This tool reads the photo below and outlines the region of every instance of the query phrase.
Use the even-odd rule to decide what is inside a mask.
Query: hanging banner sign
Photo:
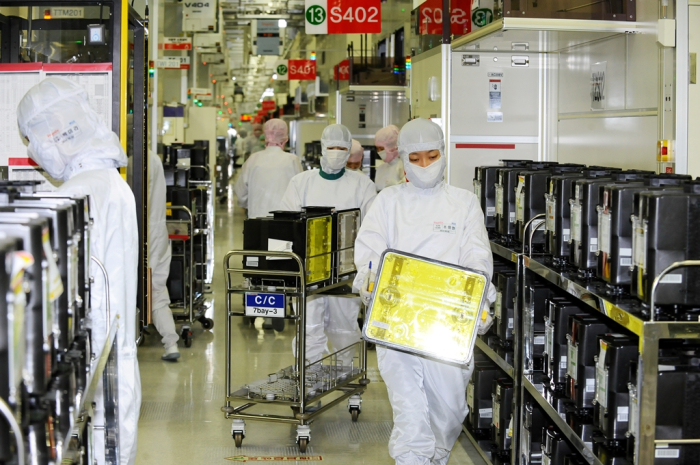
[[[159,43],[159,49],[166,50],[192,50],[192,37],[164,37],[162,43]]]
[[[278,80],[316,80],[316,60],[283,60],[276,62],[275,71]]]
[[[274,101],[263,101],[262,104],[262,108],[265,112],[274,111],[276,108],[276,102]]]
[[[350,81],[349,63],[349,59],[344,60],[334,67],[334,80],[345,81]]]
[[[442,0],[428,0],[419,6],[419,15],[420,19],[419,32],[422,35],[442,35],[443,19]],[[463,35],[471,32],[471,12],[472,4],[471,0],[451,0],[450,11],[450,28],[451,34],[459,35]]]
[[[355,0],[351,1],[335,0],[305,0],[305,30],[307,34],[343,34],[366,33],[381,33],[381,0]]]

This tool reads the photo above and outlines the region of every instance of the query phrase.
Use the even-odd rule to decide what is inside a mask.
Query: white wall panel
[[[423,54],[428,55],[425,59],[421,56],[414,58],[411,71],[411,109],[412,117],[418,117],[429,118],[434,117],[441,118],[441,109],[442,101],[441,97],[442,61],[442,55],[439,47],[435,52],[431,51]],[[429,80],[434,77],[437,87],[437,92],[438,98],[434,101],[430,101],[429,96]]]
[[[538,110],[539,54],[525,52],[497,53],[453,52],[452,60],[451,135],[508,136],[536,136],[538,132]],[[500,110],[489,109],[489,72],[503,73],[501,86],[502,90],[502,104]],[[511,55],[528,55],[530,62],[529,67],[511,67]],[[480,66],[462,66],[462,55],[476,55],[480,56]],[[503,112],[503,123],[487,123],[487,112]]]
[[[623,117],[621,118],[588,118],[565,120],[559,122],[559,133],[558,162],[563,163],[583,163],[589,165],[599,165],[650,170],[656,170],[656,145],[657,123],[656,117]]]
[[[456,148],[456,144],[452,144],[450,157],[451,177],[450,184],[473,192],[473,185],[474,171],[477,166],[495,165],[499,165],[499,161],[505,159],[531,159],[533,160],[537,158],[537,144],[514,144],[514,149],[470,149]]]

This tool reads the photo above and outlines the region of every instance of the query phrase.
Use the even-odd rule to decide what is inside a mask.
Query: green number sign
[[[311,5],[306,11],[306,19],[310,24],[314,25],[318,25],[323,24],[326,20],[326,11],[322,6],[318,5]]]
[[[288,71],[287,65],[281,64],[277,67],[277,74],[282,75],[286,75]]]
[[[472,14],[472,23],[478,27],[483,27],[489,24],[493,21],[493,14],[492,9],[482,8],[475,10]]]

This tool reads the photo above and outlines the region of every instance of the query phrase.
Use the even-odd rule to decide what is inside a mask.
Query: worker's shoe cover
[[[176,362],[180,357],[180,353],[178,348],[177,345],[173,345],[168,348],[165,349],[165,354],[160,358],[165,361],[171,361]]]

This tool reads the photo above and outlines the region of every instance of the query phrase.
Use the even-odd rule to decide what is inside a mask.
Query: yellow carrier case
[[[445,361],[465,364],[471,359],[476,338],[480,314],[488,289],[489,280],[486,273],[394,250],[388,249],[382,255],[363,331],[365,339],[380,345]]]

